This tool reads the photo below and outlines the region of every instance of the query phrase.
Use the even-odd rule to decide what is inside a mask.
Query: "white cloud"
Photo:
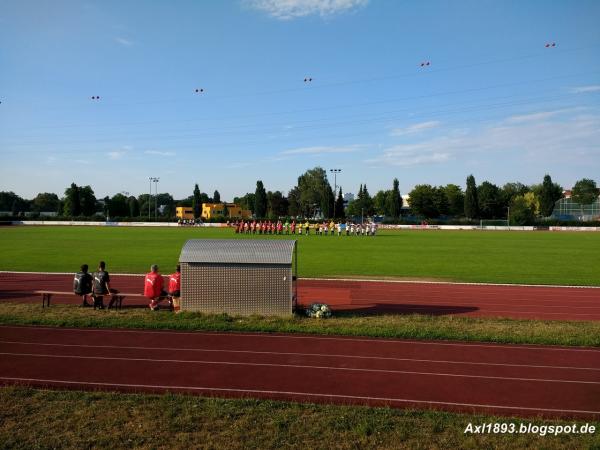
[[[370,164],[404,166],[441,163],[453,160],[472,162],[478,159],[487,160],[495,157],[505,159],[507,164],[527,164],[532,161],[558,162],[566,160],[589,165],[600,160],[600,115],[586,114],[578,114],[556,120],[556,114],[541,112],[524,116],[513,116],[484,127],[466,132],[454,133],[455,130],[445,130],[445,136],[422,140],[416,143],[395,145],[384,149],[378,156],[365,162]]]
[[[130,47],[134,44],[134,42],[128,39],[121,37],[115,37],[114,39],[115,41],[123,46]]]
[[[148,151],[144,151],[145,154],[163,156],[174,156],[175,154],[175,152],[165,151],[160,151],[150,150]]]
[[[587,86],[584,86],[574,87],[570,89],[570,92],[575,93],[579,93],[596,92],[600,91],[600,85],[591,85]]]
[[[359,150],[361,146],[357,145],[350,146],[318,146],[306,147],[291,149],[280,152],[281,155],[290,155],[313,154],[311,155],[319,154],[342,153],[351,153],[355,152]]]
[[[400,136],[420,133],[431,129],[439,127],[441,123],[438,121],[427,121],[408,126],[403,128],[395,128],[391,130],[390,134],[393,136]]]
[[[108,155],[109,159],[114,160],[118,160],[123,158],[123,156],[127,153],[124,151],[110,151],[112,152],[108,152]]]
[[[286,20],[313,15],[317,15],[324,17],[350,11],[366,6],[369,0],[246,0],[245,3],[251,7],[264,12],[275,18],[282,20]]]

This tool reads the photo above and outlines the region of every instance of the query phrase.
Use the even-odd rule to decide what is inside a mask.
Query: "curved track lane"
[[[594,288],[476,284],[327,280],[301,279],[298,285],[299,298],[302,305],[308,305],[313,302],[328,303],[334,311],[350,311],[367,314],[391,313],[406,314],[415,313],[437,315],[460,315],[484,317],[501,317],[523,319],[562,320],[600,320],[600,288]],[[72,274],[10,273],[0,273],[0,300],[32,302],[41,300],[31,292],[38,290],[70,291],[72,283]],[[111,275],[113,287],[123,292],[142,292],[142,278],[137,275]],[[55,297],[53,301],[61,303],[77,303],[75,296]],[[125,305],[142,305],[146,303],[143,299],[125,300]]]
[[[155,392],[171,391],[230,397],[249,397],[345,404],[382,405],[526,416],[541,415],[548,417],[600,418],[600,349],[435,342],[313,336],[122,330],[74,329],[0,326],[0,383],[80,389]]]

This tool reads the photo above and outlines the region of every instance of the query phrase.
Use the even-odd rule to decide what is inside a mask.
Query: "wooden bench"
[[[50,307],[51,298],[56,295],[67,296],[72,296],[74,295],[81,299],[81,296],[72,292],[42,290],[38,290],[33,292],[42,296],[42,307]],[[142,294],[136,293],[131,293],[117,292],[115,293],[107,294],[102,297],[112,297],[111,301],[116,309],[121,309],[123,300],[126,297],[146,297]],[[93,299],[93,297],[89,296]]]

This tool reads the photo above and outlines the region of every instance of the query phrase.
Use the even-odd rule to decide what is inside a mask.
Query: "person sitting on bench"
[[[152,301],[149,304],[149,308],[153,311],[159,310],[158,309],[160,301],[166,299],[166,293],[163,289],[163,280],[162,275],[160,275],[158,266],[154,263],[151,267],[151,272],[147,274],[145,278],[144,289],[144,296],[145,296]]]
[[[180,291],[181,281],[180,264],[177,264],[176,268],[176,272],[169,276],[168,293],[171,299],[174,312],[179,314],[180,310]]]
[[[109,273],[105,269],[105,262],[100,260],[98,271],[93,274],[93,282],[92,295],[94,299],[94,308],[104,309],[104,305],[103,301],[104,295],[109,295],[116,292],[110,288],[110,280]],[[116,297],[112,297],[109,303],[109,308],[111,307]]]
[[[83,264],[80,271],[75,274],[73,282],[73,290],[75,294],[82,297],[82,302],[81,306],[85,307],[92,306],[92,305],[88,303],[87,298],[88,295],[92,294],[92,276],[88,272],[88,264]]]

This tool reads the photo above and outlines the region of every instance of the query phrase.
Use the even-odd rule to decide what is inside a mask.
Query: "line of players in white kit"
[[[255,221],[241,221],[231,224],[234,228],[236,234],[303,235],[309,235],[313,232],[315,235],[360,236],[374,236],[377,231],[377,224],[373,222],[364,223],[342,222],[326,221],[314,223],[298,221],[298,224],[295,220],[277,221]]]

